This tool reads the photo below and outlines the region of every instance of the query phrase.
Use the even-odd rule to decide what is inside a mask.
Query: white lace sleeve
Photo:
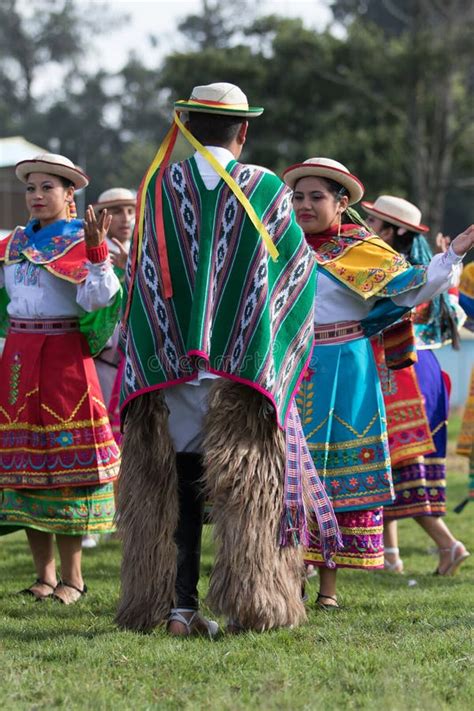
[[[92,312],[108,305],[120,288],[120,284],[109,259],[105,261],[95,264],[88,262],[88,274],[86,280],[78,286],[76,301],[83,310],[87,312]]]
[[[458,284],[463,256],[457,256],[450,246],[447,252],[435,255],[432,259],[428,266],[426,283],[420,287],[392,297],[392,301],[399,306],[407,306],[411,307],[429,301],[439,294]]]

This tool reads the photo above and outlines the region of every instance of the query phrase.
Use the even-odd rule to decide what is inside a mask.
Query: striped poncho
[[[131,399],[149,390],[167,387],[196,378],[199,369],[247,384],[263,393],[274,405],[279,425],[284,427],[292,400],[310,355],[313,338],[313,301],[315,290],[315,266],[313,256],[293,216],[289,192],[277,176],[260,168],[231,161],[226,168],[248,198],[267,229],[280,254],[276,262],[271,259],[260,236],[230,188],[221,179],[213,191],[205,188],[194,158],[167,166],[162,181],[163,218],[173,293],[171,298],[165,298],[155,227],[155,176],[148,187],[141,257],[134,270],[130,307],[125,329],[126,366],[122,389],[122,412]]]

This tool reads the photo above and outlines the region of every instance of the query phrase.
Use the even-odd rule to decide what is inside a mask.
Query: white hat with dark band
[[[123,188],[112,188],[105,191],[100,194],[97,201],[93,206],[95,211],[99,212],[106,208],[126,206],[136,207],[136,203],[137,199],[135,194],[130,190]]]
[[[320,157],[317,157],[308,159],[302,163],[295,164],[286,169],[282,176],[284,181],[292,190],[299,179],[306,177],[316,177],[327,178],[333,180],[346,188],[349,194],[349,205],[359,202],[363,196],[364,192],[364,186],[360,180],[354,175],[342,164],[337,161],[328,158]]]
[[[59,154],[46,153],[39,155],[32,159],[18,162],[15,171],[18,178],[22,183],[27,183],[29,174],[34,173],[43,173],[62,177],[67,179],[73,183],[75,189],[80,189],[86,187],[89,183],[89,177],[69,159]]]
[[[403,198],[387,195],[380,195],[374,203],[364,201],[361,204],[366,213],[396,226],[401,227],[414,232],[429,232],[429,227],[421,223],[422,214],[418,207]]]

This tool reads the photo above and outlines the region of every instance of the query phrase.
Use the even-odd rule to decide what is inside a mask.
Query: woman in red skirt
[[[105,209],[97,222],[92,207],[88,208],[85,222],[75,219],[74,190],[88,185],[88,177],[68,159],[57,154],[44,154],[16,165],[16,175],[26,186],[26,202],[31,218],[25,228],[20,227],[0,243],[0,325],[7,329],[5,348],[0,364],[0,535],[25,528],[38,579],[24,591],[39,601],[51,596],[66,604],[76,602],[86,591],[81,568],[81,542],[83,533],[111,530],[114,514],[113,483],[118,473],[119,451],[112,435],[92,356],[100,351],[115,326],[120,308],[121,287],[110,263],[105,237],[110,221]],[[54,533],[59,551],[61,575],[57,576],[54,552]]]

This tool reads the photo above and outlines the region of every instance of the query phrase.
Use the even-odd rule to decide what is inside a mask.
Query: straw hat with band
[[[385,195],[380,195],[374,203],[364,201],[361,204],[367,214],[374,216],[393,225],[404,228],[409,231],[416,232],[429,232],[429,227],[421,223],[421,212],[418,207],[406,200],[395,196]]]
[[[100,194],[97,201],[93,206],[94,210],[98,213],[106,208],[126,206],[130,206],[135,208],[137,199],[135,194],[130,190],[123,188],[113,188],[105,191]]]
[[[342,164],[337,161],[328,158],[320,157],[317,157],[308,159],[302,163],[295,164],[286,169],[283,175],[283,179],[288,186],[293,190],[298,180],[305,177],[315,177],[328,178],[335,181],[345,188],[346,188],[349,194],[349,205],[359,202],[363,196],[365,188],[361,181],[354,175]]]
[[[189,99],[176,101],[174,105],[176,111],[182,111],[223,115],[250,118],[260,116],[264,110],[262,107],[255,107],[249,106],[247,98],[240,88],[232,84],[224,82],[213,83],[213,84],[198,86],[193,89]]]
[[[24,183],[28,183],[28,175],[31,173],[44,173],[59,176],[70,180],[73,184],[76,190],[86,187],[89,183],[89,177],[69,159],[59,154],[46,153],[39,155],[32,159],[21,161],[16,165],[15,173],[19,180]]]

